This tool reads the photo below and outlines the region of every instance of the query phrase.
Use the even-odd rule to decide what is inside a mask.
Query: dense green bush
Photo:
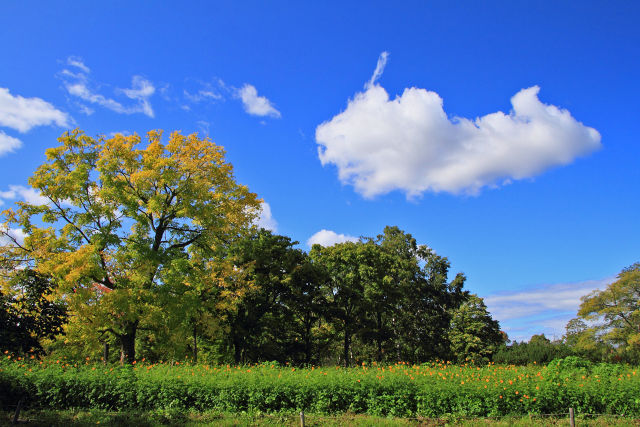
[[[558,360],[546,367],[533,365],[528,367],[490,365],[485,367],[459,366],[442,363],[423,365],[364,366],[348,369],[333,367],[299,369],[268,364],[241,367],[219,366],[171,366],[163,364],[108,367],[93,364],[73,365],[62,362],[50,364],[5,358],[0,364],[0,405],[6,409],[22,398],[31,407],[61,409],[74,408],[158,410],[215,410],[234,413],[247,412],[266,413],[304,411],[320,414],[331,414],[348,412],[397,417],[420,416],[435,417],[450,414],[469,416],[493,416],[534,413],[563,413],[571,406],[581,413],[599,413],[640,415],[640,377],[631,366],[587,365],[576,359]]]
[[[514,343],[509,346],[502,346],[493,356],[492,361],[497,364],[502,364],[525,365],[534,363],[541,364],[546,364],[555,359],[568,357],[573,355],[573,350],[565,344],[547,341],[536,341],[527,343]]]

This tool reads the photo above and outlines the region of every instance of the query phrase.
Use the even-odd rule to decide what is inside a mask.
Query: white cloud
[[[78,68],[83,72],[86,74],[90,73],[90,68],[86,66],[83,62],[81,58],[73,56],[71,56],[67,58],[67,64],[74,67]]]
[[[257,222],[257,226],[263,228],[270,230],[275,233],[277,230],[278,225],[272,214],[270,206],[267,202],[262,202],[260,214]]]
[[[339,234],[335,232],[330,230],[322,229],[311,236],[307,241],[307,245],[310,247],[315,244],[319,244],[325,247],[332,246],[338,243],[343,243],[348,241],[355,242],[359,240],[357,237],[352,236],[343,234]]]
[[[3,204],[3,200],[15,200],[24,201],[30,204],[37,205],[42,205],[49,204],[49,200],[45,197],[41,196],[39,191],[36,190],[31,187],[27,187],[19,185],[10,185],[8,191],[0,191],[0,204]]]
[[[376,83],[385,65],[387,56],[385,51],[381,56],[371,80],[365,85],[365,91],[357,93],[343,112],[318,126],[316,130],[319,157],[322,165],[333,164],[337,166],[339,178],[342,182],[353,185],[356,191],[368,198],[395,190],[404,191],[411,198],[426,191],[475,194],[483,187],[535,176],[554,166],[569,164],[577,157],[588,154],[601,147],[599,133],[574,119],[567,110],[541,103],[538,97],[539,88],[535,86],[520,91],[511,98],[513,110],[508,114],[496,112],[472,120],[459,117],[449,118],[443,109],[443,100],[437,93],[419,88],[406,88],[402,94],[391,100],[385,89]]]
[[[210,132],[210,123],[204,120],[200,120],[196,122],[200,131],[200,133],[204,136],[208,136]]]
[[[111,132],[107,135],[112,138],[116,136],[116,135],[120,135],[127,136],[132,135],[132,132],[131,132],[127,130],[122,130],[124,131]]]
[[[520,340],[525,339],[527,331],[529,336],[542,332],[559,337],[564,334],[564,327],[568,321],[576,316],[582,297],[597,289],[603,289],[615,280],[615,276],[599,280],[592,280],[575,283],[565,283],[540,286],[522,291],[496,294],[485,297],[484,300],[493,318],[499,321],[503,329],[511,336],[512,332],[517,333],[516,337]]]
[[[259,116],[268,116],[276,118],[280,118],[281,114],[265,96],[258,96],[256,87],[246,83],[242,88],[237,91],[237,95],[242,101],[245,111],[249,114]]]
[[[13,238],[19,245],[23,245],[25,240],[26,234],[22,229],[15,228],[11,228],[5,233],[9,235],[4,235],[6,228],[2,227],[0,230],[0,246],[14,246],[15,244]]]
[[[70,121],[69,115],[57,109],[51,104],[39,98],[27,98],[17,95],[15,96],[11,94],[8,88],[0,88],[0,126],[8,127],[23,133],[28,131],[34,127],[39,126],[55,124],[62,127],[68,126]]]
[[[185,97],[185,98],[192,102],[196,103],[204,101],[220,100],[224,99],[222,95],[216,92],[211,89],[201,89],[194,93],[189,93],[186,89],[182,91]]]
[[[221,79],[214,79],[210,81],[200,81],[202,80],[188,78],[186,82],[191,86],[191,90],[187,89],[183,89],[183,96],[189,103],[201,103],[221,101],[225,100],[223,93],[234,94],[234,90],[226,86]]]
[[[374,85],[377,80],[381,77],[387,62],[389,53],[384,50],[379,57],[373,74],[370,80],[365,85],[365,89],[368,89]]]
[[[6,154],[14,151],[22,146],[22,142],[18,139],[10,136],[0,130],[0,157]]]
[[[602,289],[612,282],[616,278],[599,279],[576,283],[566,283],[543,286],[518,292],[497,294],[484,298],[487,306],[492,308],[491,312],[503,319],[521,317],[526,314],[537,314],[546,310],[577,311],[580,304],[580,298],[595,289]]]
[[[149,81],[140,76],[132,76],[132,88],[128,89],[122,89],[122,92],[131,99],[138,101],[138,106],[133,108],[132,112],[141,112],[150,117],[154,117],[154,112],[148,99],[155,93],[155,86]]]
[[[150,117],[154,117],[154,112],[150,102],[150,97],[154,94],[156,89],[152,82],[138,75],[134,75],[132,78],[131,88],[120,89],[116,89],[115,93],[120,93],[136,102],[131,105],[125,105],[114,99],[105,96],[92,89],[89,77],[90,70],[78,57],[71,57],[67,59],[67,64],[78,69],[76,73],[67,69],[62,70],[59,74],[68,93],[73,96],[78,98],[83,101],[100,106],[121,114],[129,114],[142,113]],[[82,112],[86,114],[90,114],[94,111],[82,103],[80,106]]]

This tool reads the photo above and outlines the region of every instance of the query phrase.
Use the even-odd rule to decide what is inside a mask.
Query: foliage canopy
[[[2,248],[4,259],[28,264],[41,273],[54,277],[73,312],[83,320],[89,333],[97,331],[117,339],[121,347],[123,358],[134,361],[136,332],[142,328],[153,328],[162,322],[167,306],[180,303],[189,289],[213,289],[218,302],[229,305],[241,296],[242,290],[229,281],[229,275],[219,275],[221,270],[230,271],[229,266],[220,267],[216,252],[218,248],[239,237],[249,228],[259,209],[259,200],[247,188],[235,182],[231,165],[225,161],[223,148],[208,140],[173,132],[167,143],[162,144],[162,131],[150,131],[143,147],[138,135],[93,138],[76,129],[61,136],[57,147],[46,150],[46,162],[38,168],[28,182],[42,197],[42,204],[19,203],[19,209],[4,211],[6,231],[15,223],[27,234],[26,240]]]

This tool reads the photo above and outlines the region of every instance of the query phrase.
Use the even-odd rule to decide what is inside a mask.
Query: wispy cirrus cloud
[[[582,297],[597,289],[603,289],[615,280],[615,276],[602,279],[571,283],[563,283],[537,286],[532,288],[514,292],[507,292],[490,295],[484,298],[485,303],[494,318],[500,322],[502,328],[508,333],[512,340],[527,340],[531,335],[542,333],[559,338],[564,334],[564,327],[568,321],[576,316]]]
[[[259,117],[281,118],[281,114],[267,97],[258,94],[258,91],[254,85],[246,83],[240,88],[234,86],[226,83],[221,78],[215,78],[209,81],[204,81],[193,79],[187,79],[190,89],[183,89],[182,94],[182,100],[184,101],[180,107],[186,111],[191,111],[194,105],[220,102],[229,99],[234,99],[241,102],[244,110],[247,114]],[[261,124],[266,124],[262,120]],[[194,81],[196,84],[194,88]]]
[[[476,194],[484,187],[496,186],[510,181],[534,177],[550,168],[571,163],[578,157],[586,155],[601,148],[599,132],[580,123],[565,109],[543,103],[538,99],[539,87],[535,86],[520,90],[511,99],[512,111],[508,113],[497,112],[473,119],[461,117],[450,118],[444,110],[442,98],[435,92],[415,87],[407,88],[392,100],[387,92],[377,81],[381,76],[388,59],[388,52],[383,52],[378,60],[375,71],[362,92],[358,92],[348,103],[345,110],[315,128],[319,159],[323,165],[333,164],[337,167],[339,179],[367,198],[397,190],[405,192],[409,198],[428,192],[440,192]]]
[[[102,86],[94,84],[90,78],[91,69],[78,57],[70,56],[66,62],[68,68],[64,68],[59,75],[68,94],[78,99],[81,111],[85,114],[93,114],[93,109],[86,104],[99,106],[121,114],[132,114],[141,113],[149,117],[154,117],[154,111],[151,104],[150,99],[157,90],[152,82],[139,75],[132,76],[130,88],[116,88],[113,93],[125,97],[135,102],[127,105],[120,101],[99,93],[97,87]]]
[[[186,89],[183,90],[183,94],[186,99],[194,103],[198,103],[208,101],[216,101],[223,100],[224,96],[220,92],[213,88],[211,84],[205,83],[202,88],[195,90],[197,91],[190,92]]]

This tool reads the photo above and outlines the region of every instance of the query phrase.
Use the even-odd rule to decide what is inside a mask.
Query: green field
[[[356,368],[326,367],[297,368],[267,363],[253,366],[219,366],[137,363],[133,366],[111,367],[93,363],[73,364],[61,360],[45,362],[17,360],[5,356],[0,364],[0,397],[4,411],[9,411],[21,398],[29,409],[84,409],[114,411],[160,411],[180,413],[187,411],[235,414],[295,414],[301,410],[317,415],[364,414],[371,416],[409,418],[494,417],[553,414],[566,414],[569,408],[574,408],[577,414],[606,414],[630,417],[640,417],[640,378],[635,367],[609,364],[588,365],[575,358],[567,358],[544,367],[534,365],[523,367],[491,365],[480,367],[436,363],[419,365],[396,364],[388,366],[364,365]]]
[[[32,426],[50,426],[54,425],[81,426],[134,426],[139,427],[162,426],[195,426],[199,427],[210,426],[222,427],[237,426],[294,427],[301,425],[299,414],[282,414],[278,415],[228,414],[211,411],[203,413],[189,411],[185,412],[159,410],[150,412],[130,411],[115,412],[102,410],[29,410],[20,412],[20,421]],[[437,419],[421,418],[387,418],[358,414],[344,414],[333,416],[307,414],[305,418],[305,426],[347,427],[398,427],[421,426],[474,426],[507,427],[561,426],[568,425],[568,417],[527,416],[521,417],[509,416],[497,418],[480,418],[446,417]],[[578,415],[576,422],[580,427],[631,426],[640,426],[640,419],[611,416],[586,417]],[[0,413],[0,425],[3,421],[8,422],[14,417],[12,412]]]

